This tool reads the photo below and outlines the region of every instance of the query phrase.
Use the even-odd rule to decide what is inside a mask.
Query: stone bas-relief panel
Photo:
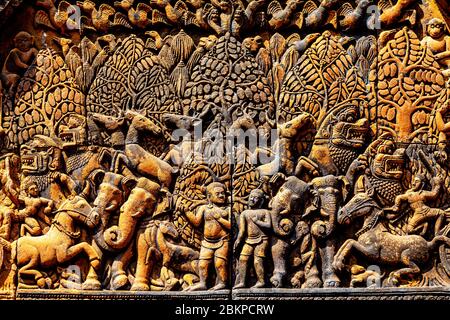
[[[319,296],[324,288],[348,293],[383,288],[378,297],[400,290],[425,290],[450,287],[450,174],[448,138],[450,134],[450,32],[449,8],[445,1],[296,0],[204,1],[163,0],[81,1],[38,0],[0,2],[2,30],[0,37],[1,70],[0,241],[0,296],[67,297],[71,294],[95,298],[119,292],[131,298],[135,295],[213,297],[245,297],[246,292],[286,298]]]

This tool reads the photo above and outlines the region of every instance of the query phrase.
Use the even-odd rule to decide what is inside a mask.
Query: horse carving
[[[51,226],[48,232],[44,235],[35,237],[29,236],[22,237],[15,241],[10,243],[5,240],[1,241],[0,245],[6,249],[12,251],[12,257],[13,263],[18,267],[18,276],[21,283],[23,283],[23,277],[33,277],[36,283],[39,288],[44,288],[48,285],[48,281],[38,269],[41,268],[51,268],[70,261],[82,253],[86,254],[89,260],[90,266],[86,279],[82,286],[82,290],[95,290],[100,289],[97,273],[100,262],[99,257],[91,245],[86,242],[77,243],[82,233],[77,229],[76,222],[80,223],[90,228],[94,228],[99,223],[100,217],[97,212],[92,210],[92,208],[86,200],[78,195],[72,198],[65,200],[57,210]]]
[[[338,211],[338,222],[341,224],[349,223],[357,217],[365,217],[364,223],[362,229],[356,233],[357,240],[349,239],[341,246],[334,258],[333,265],[334,269],[339,270],[343,270],[345,260],[352,251],[356,251],[369,260],[382,265],[401,266],[403,267],[391,272],[389,276],[388,283],[398,286],[403,276],[410,275],[419,274],[421,270],[420,266],[428,262],[432,253],[442,244],[450,247],[450,238],[443,236],[435,236],[431,241],[427,241],[422,236],[416,235],[403,235],[403,236],[391,234],[381,221],[383,213],[383,209],[366,193],[358,193],[343,207]]]
[[[145,150],[139,143],[140,138],[143,134],[150,133],[157,135],[161,134],[162,132],[161,128],[154,123],[148,118],[134,111],[127,111],[125,115],[130,124],[125,141],[125,153],[132,167],[140,174],[146,177],[157,179],[163,187],[168,190],[171,186],[174,170],[172,166]]]

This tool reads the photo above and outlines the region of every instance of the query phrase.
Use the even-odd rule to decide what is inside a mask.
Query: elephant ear
[[[126,199],[129,195],[131,191],[131,190],[135,188],[138,182],[136,179],[127,177],[124,177],[121,181],[121,185],[124,192],[125,197]]]
[[[162,259],[162,255],[161,251],[156,248],[152,247],[147,252],[145,259],[145,264],[147,265],[153,262],[159,261]]]
[[[93,190],[97,189],[92,187],[92,183],[88,180],[87,180],[85,181],[84,182],[83,190],[80,194],[80,197],[85,198],[83,199],[89,200],[90,195]]]
[[[112,168],[110,168],[113,158],[113,157],[110,150],[104,148],[100,153],[99,159],[100,165],[108,171]]]
[[[274,196],[285,182],[286,182],[287,178],[283,173],[277,173],[270,179],[269,184],[272,192],[272,196]]]
[[[122,168],[127,168],[129,164],[128,165],[128,160],[127,156],[121,153],[117,153],[113,158],[111,164],[111,170],[115,173],[121,173],[123,172]]]
[[[106,174],[104,170],[100,169],[95,169],[97,170],[92,171],[89,176],[88,179],[90,181],[97,187],[100,185],[104,178],[105,174]]]

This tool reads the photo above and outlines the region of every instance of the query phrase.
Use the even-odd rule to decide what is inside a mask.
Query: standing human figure
[[[231,226],[230,215],[230,208],[226,206],[226,188],[224,184],[217,182],[213,182],[207,186],[206,190],[207,194],[208,204],[200,206],[195,213],[187,212],[187,218],[194,226],[199,227],[203,224],[204,233],[199,256],[199,274],[200,282],[196,285],[191,287],[188,291],[206,290],[209,277],[209,269],[214,262],[216,274],[216,285],[210,290],[218,290],[225,289],[227,285],[228,275],[229,236]]]
[[[241,213],[240,218],[238,236],[234,245],[235,252],[245,238],[245,242],[240,253],[237,282],[234,288],[244,288],[246,285],[249,259],[253,256],[254,265],[257,281],[253,288],[261,288],[266,286],[265,277],[264,263],[269,242],[269,238],[267,234],[272,225],[271,222],[270,211],[263,208],[266,201],[266,195],[261,189],[256,189],[251,191],[248,202],[249,208]]]

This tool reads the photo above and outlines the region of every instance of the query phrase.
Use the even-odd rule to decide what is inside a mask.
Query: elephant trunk
[[[117,250],[106,243],[104,233],[105,231],[103,225],[101,225],[95,233],[94,232],[93,238],[97,245],[102,249],[106,251],[113,252],[117,251]]]
[[[273,229],[276,235],[280,237],[286,237],[291,233],[293,226],[293,224],[291,220],[287,218],[283,218],[282,214],[276,210],[272,210],[271,213],[271,217]]]
[[[133,237],[136,226],[141,217],[150,212],[153,211],[155,203],[154,198],[149,192],[142,188],[135,187],[126,202],[122,206],[120,210],[119,222],[117,226],[113,226],[107,229],[104,233],[105,243],[115,249],[123,249],[129,244]]]
[[[317,221],[312,225],[311,230],[314,235],[318,238],[322,238],[323,239],[327,238],[332,234],[335,229],[336,225],[336,220],[338,208],[338,202],[335,193],[324,193],[320,195],[321,199],[320,198],[321,205],[320,210],[321,216],[327,216],[329,220],[325,221]]]
[[[96,229],[94,233],[93,238],[97,245],[104,250],[112,252],[117,251],[117,250],[106,243],[105,238],[105,229],[109,222],[112,212],[109,210],[105,210],[106,204],[102,199],[97,198],[94,204],[94,208],[101,217],[101,223]],[[116,209],[116,207],[113,208]]]
[[[123,249],[129,244],[133,237],[136,225],[141,214],[134,214],[126,209],[121,211],[119,219],[119,222],[117,226],[113,226],[104,231],[104,239],[106,244],[115,250]]]
[[[128,227],[123,229],[119,226],[113,226],[108,229],[104,232],[105,240],[106,244],[113,248],[113,249],[118,250],[125,248],[128,245],[132,238],[134,233],[134,226],[132,227]]]

